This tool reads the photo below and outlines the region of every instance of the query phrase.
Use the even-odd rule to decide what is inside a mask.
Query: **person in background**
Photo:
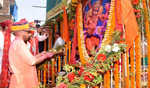
[[[29,24],[32,31],[33,29],[32,35],[33,33],[33,37],[30,39],[29,43],[30,41],[30,43],[29,47],[32,54],[35,55],[39,53],[39,42],[42,42],[47,39],[49,35],[47,35],[49,34],[45,32],[43,35],[40,35],[40,32],[38,32],[36,26],[34,22],[30,22]],[[41,46],[40,45],[40,47],[41,47]]]
[[[45,41],[48,37],[49,36],[47,28],[40,27],[40,25],[36,25],[37,31],[37,35],[39,42],[39,52],[42,52],[44,49],[44,39]]]
[[[15,36],[11,33],[10,28],[10,27],[12,23],[10,20],[6,20],[0,23],[0,88],[8,88],[10,79],[9,63],[8,60],[8,52],[10,45],[10,44],[15,38]]]
[[[53,47],[55,49],[59,47],[64,45],[65,43],[65,42],[61,37],[61,36],[59,32],[56,32],[55,36],[56,40]]]
[[[43,51],[43,52],[36,55],[31,54],[30,50],[28,48],[27,43],[30,39],[32,37],[31,30],[30,30],[28,22],[24,19],[23,19],[19,22],[18,21],[18,25],[16,24],[15,24],[11,27],[14,32],[16,37],[14,41],[12,43],[9,50],[9,59],[10,67],[12,71],[12,74],[9,88],[38,88],[39,85],[38,82],[36,67],[36,63],[37,64],[41,62],[48,58],[51,58],[54,54],[52,53]]]

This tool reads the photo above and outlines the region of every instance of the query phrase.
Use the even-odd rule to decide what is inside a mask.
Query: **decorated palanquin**
[[[55,81],[56,83],[56,87],[61,88],[96,88],[100,87],[109,88],[136,88],[149,87],[150,83],[149,78],[150,73],[148,73],[150,70],[150,60],[148,60],[148,67],[145,63],[145,59],[146,57],[150,58],[150,56],[146,52],[150,53],[149,44],[150,40],[149,33],[149,28],[150,24],[149,17],[150,13],[149,4],[150,2],[147,0],[114,0],[72,0],[71,4],[64,6],[61,5],[63,9],[62,8],[63,13],[55,18],[52,19],[53,26],[50,26],[56,31],[60,31],[61,34],[66,43],[65,48],[65,55],[63,60],[59,57],[52,60],[52,76],[52,82],[55,86]],[[65,37],[69,35],[67,31],[73,31],[73,37],[69,39]],[[57,23],[61,24],[60,25],[60,30],[59,28]],[[55,80],[56,75],[57,76],[56,82]],[[60,74],[55,75],[57,72]]]

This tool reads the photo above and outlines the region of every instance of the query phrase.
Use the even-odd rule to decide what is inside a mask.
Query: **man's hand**
[[[46,54],[47,58],[50,58],[54,56],[54,53],[48,52]]]

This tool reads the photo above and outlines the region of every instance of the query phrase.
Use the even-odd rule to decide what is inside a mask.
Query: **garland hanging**
[[[82,14],[82,5],[80,2],[77,6],[77,10],[76,14],[77,18],[77,23],[78,37],[78,42],[79,52],[81,63],[84,64],[86,63],[86,58],[89,58],[87,51],[86,51],[84,38],[83,31],[83,22],[82,24],[83,20],[82,17],[83,19]]]

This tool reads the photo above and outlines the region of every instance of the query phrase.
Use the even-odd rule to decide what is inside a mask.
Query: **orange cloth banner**
[[[131,0],[121,0],[122,12],[123,22],[125,26],[125,36],[126,42],[128,46],[128,49],[131,45],[132,47],[133,42],[135,39],[135,38],[138,34],[138,29],[139,29],[136,19],[134,12],[134,10],[131,3]]]

